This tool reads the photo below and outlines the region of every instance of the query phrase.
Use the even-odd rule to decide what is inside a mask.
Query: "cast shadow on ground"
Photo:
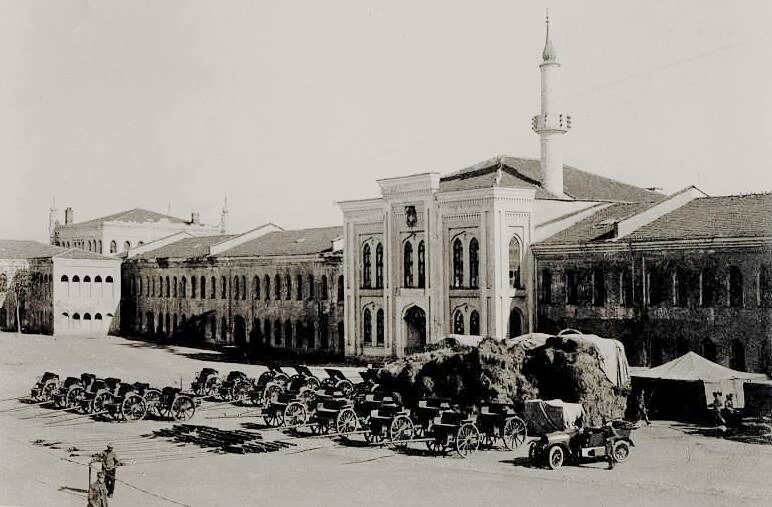
[[[278,441],[264,441],[261,434],[239,430],[223,430],[215,427],[181,424],[175,424],[174,426],[157,430],[152,433],[143,436],[152,439],[168,439],[176,443],[192,445],[218,453],[230,453],[241,454],[274,452],[294,446],[294,444]]]
[[[535,464],[531,458],[525,456],[523,457],[516,457],[512,459],[502,460],[498,461],[501,463],[511,464],[515,466],[530,468],[535,469],[540,469],[545,467]]]

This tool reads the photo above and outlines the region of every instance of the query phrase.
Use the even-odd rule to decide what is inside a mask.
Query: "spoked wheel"
[[[147,413],[147,404],[144,398],[136,394],[129,394],[123,401],[120,408],[120,411],[125,420],[131,422],[135,422],[143,419]]]
[[[171,415],[175,421],[187,421],[193,417],[195,413],[195,403],[189,396],[177,396],[171,406]]]
[[[305,377],[305,386],[314,391],[315,391],[320,388],[321,384],[321,383],[317,377],[313,376],[309,377]]]
[[[264,413],[263,419],[268,426],[274,427],[278,427],[282,425],[284,421],[282,411],[270,408]]]
[[[547,464],[549,468],[554,470],[559,468],[563,465],[565,458],[565,453],[562,447],[558,445],[554,445],[548,450],[547,457]]]
[[[619,440],[613,444],[612,451],[612,456],[614,460],[619,463],[622,463],[627,460],[630,454],[630,447],[628,442],[624,440]]]
[[[373,432],[372,429],[364,434],[364,437],[367,443],[377,444],[382,442],[384,439],[383,433],[381,432],[383,428],[381,428],[377,433]]]
[[[144,398],[146,405],[147,414],[157,417],[161,417],[161,392],[156,389],[148,389],[144,394]]]
[[[70,389],[67,393],[65,397],[65,402],[64,404],[65,408],[71,408],[79,406],[80,400],[83,396],[85,392],[82,387],[77,386]]]
[[[340,411],[336,419],[336,431],[340,434],[348,434],[356,431],[358,427],[358,421],[357,416],[353,409],[347,408]]]
[[[218,377],[209,377],[205,382],[204,386],[201,393],[205,396],[210,397],[216,393],[218,389],[219,381]]]
[[[243,403],[247,400],[247,396],[249,387],[249,383],[242,381],[237,381],[231,389],[231,399],[235,401]]]
[[[525,422],[518,415],[507,419],[502,432],[502,435],[505,447],[510,450],[514,450],[524,443],[527,437],[527,427]]]
[[[96,395],[91,402],[91,412],[95,414],[103,412],[106,410],[106,406],[114,401],[113,395],[108,392],[103,392]]]
[[[39,397],[41,401],[51,401],[53,398],[53,396],[57,389],[57,385],[53,382],[48,382],[43,388],[41,393]]]
[[[270,408],[271,403],[277,400],[279,396],[283,391],[282,387],[276,384],[271,383],[267,386],[263,394],[262,402],[265,409]]]
[[[295,401],[288,404],[284,411],[283,418],[285,426],[296,427],[305,424],[307,420],[307,411],[304,405],[299,402]]]
[[[336,389],[340,391],[344,397],[349,397],[354,391],[354,387],[351,381],[347,380],[340,380],[336,386]]]
[[[449,447],[445,437],[435,438],[431,440],[426,441],[426,445],[428,450],[436,454],[444,454]]]
[[[472,423],[464,423],[459,429],[456,435],[455,442],[455,449],[460,456],[465,458],[479,449],[480,441],[480,433],[476,426]]]
[[[413,439],[414,426],[410,418],[405,415],[400,415],[395,417],[390,426],[389,431],[389,437],[396,447],[406,447],[409,440]]]

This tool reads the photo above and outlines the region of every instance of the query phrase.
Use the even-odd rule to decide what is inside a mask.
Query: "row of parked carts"
[[[56,373],[46,372],[31,389],[32,401],[97,419],[134,422],[149,418],[187,421],[193,417],[198,406],[203,411],[213,411],[225,406],[235,406],[248,408],[237,417],[260,417],[267,426],[290,430],[296,436],[330,435],[350,439],[360,435],[369,443],[405,447],[409,444],[423,442],[431,452],[444,453],[453,450],[463,457],[483,447],[492,447],[501,444],[508,449],[514,449],[526,441],[527,433],[526,424],[513,405],[492,403],[481,406],[475,413],[463,412],[448,399],[440,398],[425,399],[410,407],[405,405],[399,393],[385,391],[377,382],[377,369],[372,368],[359,372],[361,378],[355,382],[338,369],[326,368],[327,377],[320,379],[304,365],[294,366],[291,374],[275,364],[255,379],[240,371],[232,371],[221,377],[216,369],[206,368],[197,373],[188,392],[172,385],[159,389],[143,382],[127,383],[117,378],[100,378],[90,373],[62,380]]]

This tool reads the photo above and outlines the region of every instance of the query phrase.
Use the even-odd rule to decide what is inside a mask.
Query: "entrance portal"
[[[424,310],[417,306],[413,306],[406,311],[404,317],[406,325],[406,337],[405,354],[409,354],[420,351],[423,351],[426,345],[426,316]]]
[[[240,316],[236,316],[234,319],[234,342],[236,346],[242,347],[246,345],[246,323],[244,318]]]
[[[523,334],[523,321],[522,314],[519,309],[513,308],[510,313],[509,319],[508,332],[508,337],[511,338],[519,336]]]

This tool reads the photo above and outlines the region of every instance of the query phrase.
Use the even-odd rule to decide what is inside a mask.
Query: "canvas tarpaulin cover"
[[[583,406],[578,403],[567,403],[560,400],[526,400],[524,407],[524,416],[529,426],[529,430],[538,435],[558,431],[563,431],[581,427],[584,414]]]

